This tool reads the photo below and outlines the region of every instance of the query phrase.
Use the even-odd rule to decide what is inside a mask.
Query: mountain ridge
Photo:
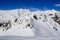
[[[23,36],[41,36],[39,35],[43,36],[53,37],[51,36],[55,37],[53,36],[59,37],[60,33],[59,31],[60,29],[59,25],[60,27],[60,15],[59,17],[60,13],[60,12],[55,10],[51,10],[39,11],[41,10],[37,11],[32,11],[25,9],[20,9],[16,10],[12,10],[4,11],[0,11],[0,21],[1,19],[0,24],[1,25],[3,26],[0,26],[0,30],[2,32],[0,32],[2,37],[3,36],[6,35],[4,36],[10,35]],[[4,24],[1,24],[2,23]],[[45,26],[44,27],[44,25],[45,25]],[[3,30],[2,31],[2,29],[3,29]],[[13,30],[13,31],[12,32],[12,30]],[[21,30],[21,31],[20,32],[20,30]],[[46,32],[45,33],[45,31],[46,31]],[[48,33],[48,31],[49,31],[49,32]],[[51,33],[50,34],[50,32],[51,32]],[[21,35],[21,33],[22,33],[22,34]],[[39,33],[40,33],[41,34],[39,34]]]

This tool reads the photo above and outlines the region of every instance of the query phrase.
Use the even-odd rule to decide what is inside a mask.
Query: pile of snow
[[[16,36],[31,36],[44,37],[60,37],[60,12],[55,10],[51,10],[39,11],[41,10],[37,11],[32,11],[25,9],[18,9],[14,10],[0,10],[0,23],[4,23],[2,22],[7,23],[9,20],[11,23],[11,28],[6,28],[9,26],[3,26],[5,27],[1,26],[0,31],[0,36],[13,36],[11,35]],[[57,14],[58,19],[55,17]],[[6,25],[6,24],[5,23],[5,25]],[[3,29],[4,29],[4,30],[3,31]],[[5,29],[6,29],[6,30],[5,31]]]

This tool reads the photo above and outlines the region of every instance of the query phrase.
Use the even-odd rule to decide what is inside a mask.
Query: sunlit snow
[[[28,36],[33,37],[35,37],[30,39],[36,40],[40,38],[50,37],[51,38],[56,38],[54,37],[59,38],[60,36],[60,12],[55,10],[51,10],[39,11],[41,10],[35,11],[31,11],[27,9],[17,9],[13,10],[0,10],[0,22],[1,27],[0,25],[0,36],[20,36],[20,37],[24,36],[22,37],[27,36],[28,39]],[[10,22],[8,25],[9,20]],[[1,24],[1,23],[5,23],[3,24]],[[11,25],[10,26],[10,24],[11,24]],[[26,40],[27,40],[27,39],[26,38]]]

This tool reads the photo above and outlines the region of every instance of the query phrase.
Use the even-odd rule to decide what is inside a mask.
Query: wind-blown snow
[[[25,9],[18,9],[14,10],[0,10],[0,23],[6,22],[5,23],[9,21],[11,22],[11,28],[10,28],[7,30],[2,30],[6,28],[2,27],[0,29],[0,36],[18,36],[23,37],[23,39],[20,40],[24,40],[25,37],[25,39],[28,40],[29,37],[30,39],[31,40],[38,40],[42,38],[59,38],[60,36],[60,12],[55,10],[51,10],[39,11],[41,10],[37,11],[32,11]],[[15,22],[15,21],[17,18],[18,20]],[[36,17],[34,17],[35,14]],[[54,16],[57,15],[57,17]],[[26,39],[25,36],[27,37]],[[58,20],[57,18],[58,16]],[[55,18],[55,19],[54,20],[54,18]],[[31,25],[28,25],[29,24]],[[7,27],[8,27],[8,26],[7,25]],[[32,37],[32,38],[31,39],[31,37]]]

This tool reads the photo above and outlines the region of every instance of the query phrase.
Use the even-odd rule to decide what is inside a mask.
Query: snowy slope
[[[27,36],[28,39],[28,36],[34,37],[34,38],[32,38],[32,40],[37,40],[37,39],[44,38],[44,37],[50,37],[51,39],[52,37],[55,38],[56,37],[56,38],[59,38],[60,37],[60,12],[55,10],[45,10],[45,11],[31,11],[26,9],[16,9],[16,10],[0,10],[0,25],[1,25],[1,23],[5,23],[5,24],[2,25],[0,28],[0,36],[23,36],[24,39],[24,36]],[[7,24],[7,26],[6,26],[6,23],[9,21],[11,22],[10,24]],[[57,15],[57,17],[55,17]],[[11,26],[9,26],[11,24]],[[4,25],[4,27],[3,26]],[[10,27],[10,28],[9,28]],[[8,28],[8,29],[7,29]],[[27,40],[27,39],[26,39]]]

